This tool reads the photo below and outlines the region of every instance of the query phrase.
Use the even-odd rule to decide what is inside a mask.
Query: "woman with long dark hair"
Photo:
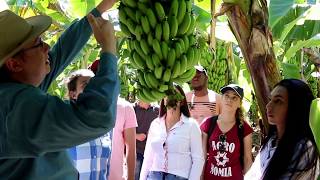
[[[154,120],[151,125],[149,131],[144,154],[144,159],[140,175],[140,180],[199,180],[202,170],[204,161],[203,156],[203,152],[201,142],[201,131],[196,121],[190,117],[190,113],[187,104],[185,95],[181,87],[177,85],[174,85],[174,89],[178,92],[174,95],[166,97],[161,101],[159,117]]]
[[[270,126],[268,135],[249,172],[246,174],[245,179],[263,179],[267,180],[290,179],[316,179],[319,172],[319,153],[316,147],[315,141],[309,126],[309,114],[311,102],[315,98],[307,84],[300,80],[294,79],[286,79],[279,82],[275,87],[271,93],[270,101],[267,105],[267,116]]]
[[[202,139],[206,157],[206,162],[202,179],[207,180],[239,180],[243,179],[243,175],[250,167],[252,163],[252,155],[251,151],[252,145],[252,128],[246,123],[241,106],[244,93],[242,88],[238,85],[234,84],[230,84],[220,89],[222,94],[221,107],[221,111],[219,115],[208,118],[202,123],[201,128],[203,134]]]

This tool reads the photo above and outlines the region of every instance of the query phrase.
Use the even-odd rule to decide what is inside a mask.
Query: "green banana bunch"
[[[199,62],[200,54],[196,47],[196,39],[194,33],[196,21],[192,11],[192,0],[172,0],[167,2],[147,0],[120,0],[119,13],[120,28],[124,35],[128,38],[126,47],[130,53],[128,58],[131,66],[135,69],[136,74],[136,90],[138,98],[148,102],[158,101],[166,96],[172,95],[173,89],[173,82],[184,83],[190,80],[194,74],[194,70],[193,66]]]

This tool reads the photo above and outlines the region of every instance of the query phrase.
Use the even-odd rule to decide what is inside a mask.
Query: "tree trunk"
[[[242,0],[234,0],[230,3],[231,0],[223,0],[224,2],[220,12],[216,15],[226,14],[228,18],[230,28],[237,40],[240,47],[248,69],[250,73],[262,118],[265,127],[268,128],[266,113],[266,106],[270,92],[273,87],[281,78],[279,70],[277,66],[275,56],[273,50],[273,44],[272,35],[268,25],[268,9],[266,0]]]

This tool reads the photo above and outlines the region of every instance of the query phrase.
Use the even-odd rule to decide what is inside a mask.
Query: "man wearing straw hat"
[[[104,134],[113,128],[114,124],[116,103],[119,92],[119,83],[117,73],[117,63],[114,31],[111,23],[100,18],[101,13],[113,6],[115,0],[103,0],[89,15],[74,23],[65,31],[54,46],[50,49],[49,45],[42,41],[39,36],[48,29],[52,21],[50,17],[41,15],[24,19],[8,10],[0,12],[0,92],[0,179],[78,179],[78,174],[64,149],[89,141]],[[86,43],[93,32],[102,49],[100,57],[101,64],[96,76],[91,80],[81,95],[75,101],[65,102],[58,98],[46,93],[50,84],[74,58]]]

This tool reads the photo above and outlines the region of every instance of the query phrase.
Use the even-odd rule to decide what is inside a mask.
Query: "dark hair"
[[[311,130],[309,126],[309,115],[310,107],[311,103],[314,98],[312,92],[307,84],[300,80],[296,79],[284,79],[274,86],[276,87],[279,86],[286,88],[288,95],[288,107],[287,114],[285,122],[286,123],[285,130],[283,136],[280,140],[272,158],[271,159],[265,173],[264,179],[278,179],[288,171],[294,175],[295,172],[303,172],[311,169],[316,165],[319,154],[317,150],[314,138]],[[308,148],[312,148],[316,149],[310,153],[309,159],[302,159],[303,153],[306,151],[301,151],[301,153],[293,159],[293,155],[295,154],[298,143],[302,143],[302,149],[308,150]],[[262,147],[263,148],[265,147],[268,141],[272,137],[276,134],[277,129],[275,125],[270,125],[269,132],[267,137]],[[298,169],[297,165],[298,165],[301,160],[306,160],[306,166],[302,169]],[[308,147],[307,141],[311,141],[314,147]],[[294,168],[287,168],[291,166]]]
[[[182,100],[181,101],[180,111],[184,116],[189,117],[190,117],[190,113],[187,103],[185,94],[183,90],[178,84],[174,84],[174,88],[180,92],[180,94],[185,98]],[[164,116],[167,112],[167,110],[164,103],[164,99],[162,99],[160,104],[160,108],[159,117],[160,117]]]
[[[67,87],[69,91],[76,91],[76,89],[77,81],[80,76],[81,75],[77,76],[74,76],[70,78],[68,84],[67,82]]]

